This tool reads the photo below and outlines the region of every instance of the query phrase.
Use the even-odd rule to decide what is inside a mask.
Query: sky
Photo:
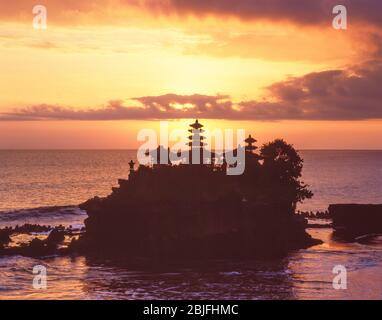
[[[339,3],[335,0],[105,0],[44,0],[0,0],[0,149],[129,149],[139,147],[137,132],[145,128],[159,128],[159,121],[170,121],[170,128],[184,127],[197,117],[210,129],[244,129],[263,143],[282,137],[300,149],[382,149],[382,89],[382,2],[378,0],[342,0],[341,4],[347,8],[347,30],[333,29],[333,7]],[[38,4],[47,8],[47,29],[35,29],[33,7]]]

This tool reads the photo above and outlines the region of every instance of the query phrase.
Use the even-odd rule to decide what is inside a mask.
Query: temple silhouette
[[[113,188],[112,193],[104,198],[96,197],[79,206],[89,214],[85,221],[86,231],[78,240],[72,240],[71,251],[104,256],[146,257],[164,260],[175,259],[229,257],[254,257],[268,255],[282,255],[292,249],[307,247],[319,243],[305,232],[307,220],[294,214],[297,202],[310,197],[311,193],[300,180],[302,165],[302,160],[292,146],[280,140],[264,145],[257,154],[256,140],[250,135],[245,141],[245,172],[240,176],[227,176],[227,152],[237,152],[237,150],[224,151],[221,161],[216,161],[216,154],[205,149],[203,125],[197,120],[189,127],[188,148],[189,164],[173,164],[169,161],[146,166],[140,165],[135,170],[135,163],[131,160],[129,179],[120,179],[118,187]],[[158,146],[157,150],[147,152],[159,158],[166,151],[170,156],[170,151]],[[193,158],[196,153],[198,158]]]
[[[229,166],[226,159],[227,155],[229,154],[236,157],[238,153],[238,149],[223,151],[219,153],[206,148],[207,144],[205,140],[203,125],[197,120],[188,126],[191,128],[187,130],[191,134],[188,138],[188,142],[186,145],[189,149],[186,151],[179,150],[175,153],[170,151],[170,147],[166,149],[162,146],[158,146],[155,150],[147,150],[145,154],[147,156],[151,156],[153,160],[151,161],[153,167],[158,168],[162,166],[177,164],[171,161],[172,156],[180,159],[178,165],[202,165],[211,168],[215,171],[225,171]],[[254,145],[257,141],[251,135],[244,141],[247,145],[243,148],[240,144],[238,148],[242,148],[245,155],[246,155],[245,160],[253,160],[257,161],[262,160],[260,156],[254,153],[258,148]],[[135,164],[132,159],[129,164],[130,168],[130,178],[134,175]],[[236,161],[235,163],[231,164],[231,167],[237,165]]]

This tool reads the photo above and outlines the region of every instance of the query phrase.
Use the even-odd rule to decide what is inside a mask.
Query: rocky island
[[[152,166],[140,165],[136,171],[133,161],[130,165],[129,180],[119,180],[119,186],[106,198],[95,197],[80,205],[81,209],[86,210],[88,217],[85,221],[86,231],[78,240],[73,240],[69,250],[76,252],[104,256],[148,257],[159,259],[218,258],[251,258],[261,256],[280,256],[291,250],[304,248],[320,243],[306,233],[307,219],[295,214],[296,204],[313,195],[300,180],[303,161],[293,147],[282,140],[276,140],[263,146],[257,154],[256,140],[250,136],[245,141],[245,171],[243,175],[232,176],[226,175],[227,163],[224,159],[221,164],[216,164],[215,154],[211,153],[209,164],[156,164]],[[200,154],[205,153],[202,132],[202,126],[197,120],[190,128],[190,158],[195,144],[200,150]]]

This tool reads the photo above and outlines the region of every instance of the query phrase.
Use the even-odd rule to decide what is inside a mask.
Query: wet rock
[[[47,243],[53,245],[58,244],[65,240],[65,230],[61,228],[54,228],[50,233],[47,239],[46,240]]]
[[[5,245],[9,243],[10,241],[11,243],[10,234],[9,230],[5,229],[4,230],[0,230],[0,243],[1,245]]]
[[[45,241],[42,240],[37,238],[35,238],[30,242],[29,246],[31,249],[36,250],[43,249],[45,246]]]
[[[382,233],[382,205],[356,204],[335,204],[329,206],[329,213],[333,220],[333,226],[335,230],[335,236],[348,241],[356,241],[356,238],[365,235],[374,233],[375,234]]]

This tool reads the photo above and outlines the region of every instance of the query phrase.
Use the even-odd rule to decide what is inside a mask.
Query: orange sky
[[[41,2],[48,10],[48,30],[35,30],[32,26],[34,0],[0,1],[0,148],[12,149],[17,148],[137,148],[136,134],[141,128],[158,126],[156,119],[171,120],[173,128],[188,123],[177,119],[200,117],[210,127],[243,128],[257,136],[261,143],[282,136],[299,148],[362,149],[382,149],[382,111],[380,91],[375,84],[382,79],[381,23],[373,12],[380,9],[379,3],[371,0],[368,10],[349,0],[343,2],[349,6],[349,30],[335,30],[331,27],[333,0],[316,0],[319,7],[305,1],[295,0],[296,8],[290,8],[279,0],[236,0],[236,5],[226,0],[204,4],[198,0],[181,1],[177,0],[145,0],[67,1],[49,0]]]

